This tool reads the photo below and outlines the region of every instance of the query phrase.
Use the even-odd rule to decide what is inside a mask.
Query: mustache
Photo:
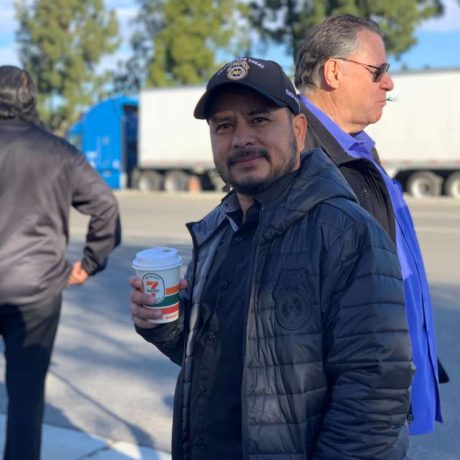
[[[227,160],[227,165],[230,167],[242,160],[262,157],[263,158],[269,159],[269,155],[267,149],[239,149],[232,152]]]

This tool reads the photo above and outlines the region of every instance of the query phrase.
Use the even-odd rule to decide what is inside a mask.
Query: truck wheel
[[[456,199],[460,199],[460,172],[456,172],[449,175],[445,183],[445,187],[444,188],[445,194]]]
[[[145,171],[143,172],[139,172],[139,175],[137,179],[137,183],[136,188],[142,191],[157,191],[161,190],[162,186],[163,179],[160,173],[153,171]]]
[[[164,180],[164,190],[169,192],[186,191],[188,190],[189,183],[190,177],[186,172],[177,170],[166,173]]]
[[[406,189],[412,196],[416,198],[431,197],[439,196],[441,193],[442,178],[439,176],[429,171],[422,171],[415,173],[411,174],[408,180],[406,185]]]

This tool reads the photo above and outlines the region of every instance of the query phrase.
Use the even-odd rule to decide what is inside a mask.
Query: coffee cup
[[[154,247],[137,253],[132,265],[136,272],[138,277],[142,279],[142,288],[145,293],[150,295],[155,294],[155,302],[150,305],[145,305],[145,307],[157,309],[162,312],[162,317],[158,319],[149,319],[150,322],[159,324],[172,322],[178,319],[179,313],[180,268],[182,264],[182,258],[178,253],[177,249],[169,247]]]

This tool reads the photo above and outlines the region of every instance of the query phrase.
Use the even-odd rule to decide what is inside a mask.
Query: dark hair
[[[322,67],[327,60],[334,57],[347,57],[359,46],[359,32],[366,29],[377,34],[382,37],[382,32],[377,23],[370,19],[362,18],[347,14],[332,16],[314,27],[308,32],[300,46],[296,56],[295,71],[295,84],[298,90],[307,90],[313,87],[320,87]]]
[[[37,100],[37,90],[34,82],[30,74],[26,71],[10,65],[0,66],[0,120],[6,120],[10,119],[36,123],[38,122],[38,116],[36,108]]]

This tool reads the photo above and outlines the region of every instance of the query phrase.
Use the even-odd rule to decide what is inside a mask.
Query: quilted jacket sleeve
[[[366,460],[401,460],[406,458],[407,447],[406,416],[409,405],[412,374],[411,353],[407,327],[402,284],[398,260],[393,244],[381,228],[374,221],[356,222],[348,228],[336,233],[329,239],[323,265],[322,301],[325,365],[331,391],[329,404],[313,456],[315,460],[359,459]]]
[[[163,324],[158,327],[150,329],[145,329],[135,326],[136,332],[144,338],[145,340],[154,345],[165,355],[176,364],[182,366],[184,346],[184,326],[185,306],[187,302],[187,294],[185,289],[181,293],[180,312],[179,319],[169,323]]]

